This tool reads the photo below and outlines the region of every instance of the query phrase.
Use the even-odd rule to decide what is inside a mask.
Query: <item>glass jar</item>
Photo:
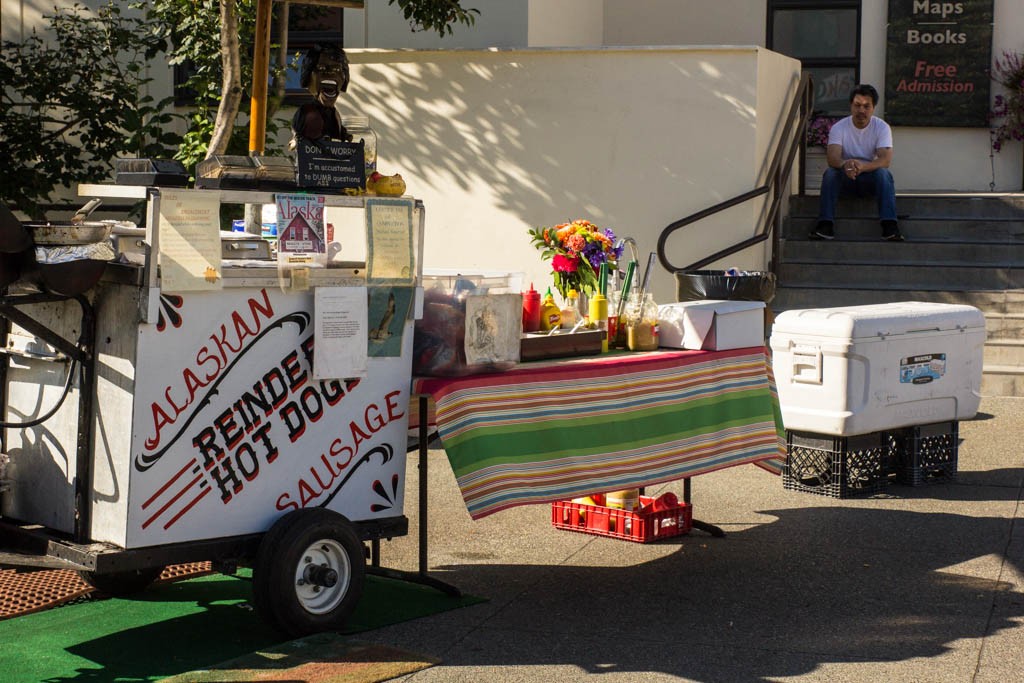
[[[657,349],[659,340],[658,313],[658,307],[650,293],[646,293],[642,301],[636,298],[632,301],[628,315],[627,332],[627,346],[630,351],[651,351]]]
[[[352,142],[358,143],[361,139],[364,143],[364,150],[365,172],[367,177],[377,170],[377,135],[370,126],[368,116],[342,116],[341,123],[352,138]]]

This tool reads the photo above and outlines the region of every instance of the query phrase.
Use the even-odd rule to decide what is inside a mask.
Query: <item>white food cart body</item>
[[[784,425],[787,429],[839,436],[848,436],[942,421],[973,418],[979,406],[985,329],[983,313],[971,306],[912,301],[873,305],[784,311],[773,322],[770,344]]]
[[[107,278],[90,293],[96,312],[96,387],[93,408],[88,539],[129,549],[265,532],[282,515],[297,508],[324,507],[357,522],[403,517],[413,330],[412,315],[392,327],[403,330],[397,356],[368,358],[367,376],[357,379],[314,380],[314,291],[282,292],[276,268],[238,269],[234,276],[226,266],[223,290],[164,294],[139,282],[117,283]],[[7,430],[10,488],[3,494],[0,515],[69,534],[75,530],[76,439],[78,434],[78,380],[56,415],[39,426]],[[67,370],[65,364],[23,356],[12,359],[8,372],[7,420],[17,422],[39,415],[59,400]],[[33,305],[32,314],[66,338],[75,339],[80,326],[75,300]],[[359,286],[365,291],[365,282],[340,270],[321,269],[313,286]],[[12,344],[30,348],[42,346],[29,334],[15,327]]]

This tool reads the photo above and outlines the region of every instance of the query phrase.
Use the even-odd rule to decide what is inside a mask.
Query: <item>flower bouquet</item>
[[[623,248],[615,246],[615,235],[611,229],[603,230],[586,219],[576,219],[571,222],[543,228],[535,228],[528,231],[533,245],[540,250],[544,259],[551,259],[554,286],[564,298],[570,289],[590,295],[598,290],[598,272],[602,263],[607,263],[610,268],[616,265]]]

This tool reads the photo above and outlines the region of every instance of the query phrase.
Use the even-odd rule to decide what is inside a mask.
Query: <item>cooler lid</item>
[[[979,309],[966,305],[911,301],[880,304],[828,308],[789,310],[779,314],[773,324],[772,331],[796,335],[850,339],[880,338],[907,334],[958,330],[956,329],[985,328],[984,316]]]

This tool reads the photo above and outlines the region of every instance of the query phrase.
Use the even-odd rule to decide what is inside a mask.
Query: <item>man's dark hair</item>
[[[852,103],[856,95],[866,96],[871,98],[874,107],[878,105],[879,95],[876,89],[872,86],[868,84],[858,84],[852,91],[849,96],[849,102]]]

